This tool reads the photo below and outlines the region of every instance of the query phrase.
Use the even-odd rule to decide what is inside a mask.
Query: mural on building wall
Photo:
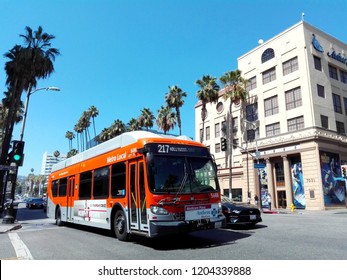
[[[268,207],[267,196],[268,192],[267,177],[267,171],[266,167],[264,168],[259,168],[258,171],[259,178],[260,182],[261,192],[261,203],[262,207]]]
[[[302,164],[301,162],[296,160],[292,160],[291,165],[292,186],[293,192],[294,204],[296,208],[304,209],[306,206],[303,175],[302,168]]]
[[[341,170],[339,160],[339,155],[332,153],[320,151],[321,173],[323,185],[324,198],[324,202],[325,206],[340,206],[345,205],[345,184],[344,180],[340,180],[341,176]]]

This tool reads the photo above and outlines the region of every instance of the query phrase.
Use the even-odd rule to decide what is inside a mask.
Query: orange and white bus
[[[218,228],[224,226],[225,218],[221,210],[221,202],[219,185],[216,172],[216,166],[208,149],[201,144],[186,137],[175,137],[156,134],[144,131],[136,131],[125,133],[78,154],[54,165],[48,181],[48,198],[47,213],[48,217],[55,219],[57,224],[72,223],[112,230],[119,240],[126,241],[133,233],[149,237],[186,232],[197,230]]]

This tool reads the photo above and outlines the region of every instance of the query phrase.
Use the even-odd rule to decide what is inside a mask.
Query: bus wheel
[[[114,231],[116,236],[118,240],[122,241],[126,241],[128,240],[127,225],[124,213],[122,210],[118,210],[115,215],[114,220]]]
[[[61,212],[60,207],[57,211],[56,218],[56,225],[61,226],[63,225],[63,223],[61,219]]]

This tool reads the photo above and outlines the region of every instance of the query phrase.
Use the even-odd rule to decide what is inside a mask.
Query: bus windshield
[[[149,167],[148,174],[150,190],[154,193],[168,193],[172,194],[185,193],[185,194],[192,193],[199,193],[215,191],[219,191],[219,186],[216,174],[212,160],[210,158],[198,157],[176,156],[169,156],[153,155],[148,165]]]

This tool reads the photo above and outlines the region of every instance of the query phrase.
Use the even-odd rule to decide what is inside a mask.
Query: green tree
[[[26,46],[15,45],[5,56],[8,60],[5,64],[5,69],[7,77],[6,84],[11,94],[9,102],[10,106],[8,109],[8,113],[3,123],[3,139],[1,147],[0,164],[6,164],[9,148],[18,109],[20,106],[22,92],[25,90],[29,93],[35,88],[39,79],[47,79],[54,71],[54,66],[53,62],[56,56],[60,54],[59,50],[51,47],[51,41],[56,37],[44,32],[40,25],[34,33],[30,27],[25,28],[26,34],[20,35],[24,40]],[[1,171],[0,174],[0,193],[3,193],[3,177],[5,173]]]
[[[73,132],[69,131],[67,131],[65,135],[65,138],[67,138],[69,142],[69,150],[73,149],[72,148],[72,141],[75,137],[75,134]]]
[[[139,123],[138,119],[134,118],[133,118],[127,123],[128,129],[126,130],[130,131],[134,131],[142,129],[141,128],[140,124]]]
[[[196,83],[200,88],[197,92],[197,97],[200,101],[202,105],[201,115],[202,123],[202,128],[200,138],[200,142],[203,142],[204,138],[204,128],[206,116],[207,111],[206,108],[207,103],[216,102],[218,101],[219,93],[220,86],[216,83],[216,78],[209,75],[205,75],[201,79],[196,81]]]
[[[165,135],[170,129],[173,129],[177,122],[176,114],[172,110],[169,106],[161,106],[161,108],[162,109],[158,110],[158,115],[156,119],[156,123],[157,123],[159,129],[163,130]]]
[[[187,97],[187,93],[182,91],[183,90],[176,85],[175,86],[169,87],[169,92],[166,94],[165,99],[167,104],[170,108],[174,108],[176,111],[177,122],[179,129],[179,135],[183,134],[182,133],[181,128],[181,119],[180,108],[183,106],[184,102],[183,97]]]
[[[97,140],[99,143],[104,142],[108,140],[112,139],[112,132],[110,128],[104,128],[101,132],[97,138]]]
[[[93,104],[88,110],[89,115],[92,119],[94,133],[94,137],[98,136],[96,134],[95,122],[95,118],[99,115],[99,111]]]
[[[139,123],[141,127],[145,127],[148,132],[149,128],[152,128],[154,123],[155,118],[152,112],[149,108],[144,108],[141,110],[141,114],[138,119]]]
[[[125,124],[120,120],[118,119],[116,120],[115,120],[113,124],[112,124],[110,128],[112,137],[113,138],[125,132],[126,130]]]

